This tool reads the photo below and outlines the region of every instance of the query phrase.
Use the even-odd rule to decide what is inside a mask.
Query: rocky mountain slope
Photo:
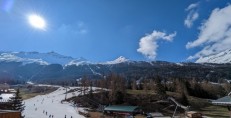
[[[199,58],[196,62],[197,63],[231,63],[231,49],[227,50],[226,50],[217,54],[211,55],[212,56],[203,57]]]

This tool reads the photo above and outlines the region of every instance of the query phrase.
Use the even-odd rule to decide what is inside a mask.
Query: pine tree
[[[93,81],[90,81],[90,85],[89,96],[90,99],[93,99],[93,92],[92,85],[93,87],[92,82]]]
[[[23,103],[22,97],[20,96],[20,92],[18,88],[17,91],[15,95],[15,96],[10,98],[10,104],[11,102],[10,107],[10,109],[13,110],[17,110],[21,112],[23,111],[25,107]]]
[[[164,87],[161,83],[161,79],[158,77],[157,77],[155,82],[156,84],[156,90],[155,90],[157,94],[158,94],[161,99],[166,97],[166,92]]]
[[[133,90],[137,90],[136,80],[133,80],[132,83],[132,88]]]
[[[115,74],[111,74],[109,78],[110,84],[109,83],[110,88],[109,97],[109,101],[113,104],[119,104],[123,103],[125,94],[126,94],[126,91],[125,80],[121,77]]]
[[[184,91],[182,91],[181,96],[181,104],[185,105],[185,106],[189,105],[189,102],[187,97]]]

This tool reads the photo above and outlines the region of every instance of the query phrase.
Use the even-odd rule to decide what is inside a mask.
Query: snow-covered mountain
[[[22,62],[25,66],[25,64],[36,63],[41,65],[58,64],[62,65],[63,66],[77,65],[76,66],[87,64],[93,64],[93,63],[81,57],[82,58],[75,58],[68,56],[64,56],[59,54],[55,52],[42,53],[36,52],[0,52],[0,62]],[[121,56],[116,59],[112,61],[109,61],[101,63],[99,64],[116,64],[126,62],[130,61],[129,60],[122,56]]]
[[[0,52],[0,61],[11,62],[22,62],[23,64],[36,63],[41,65],[58,64],[65,66],[65,65],[69,65],[73,64],[78,65],[82,63],[87,62],[87,60],[82,58],[76,59],[69,56],[64,56],[54,52],[43,53],[35,52]]]
[[[86,59],[81,57],[81,58],[74,59],[69,62],[66,64],[64,65],[67,66],[74,65],[78,66],[79,65],[92,63],[86,60]]]
[[[217,78],[230,78],[231,73],[230,71],[231,64],[211,64],[189,63],[176,63],[161,61],[133,61],[121,56],[113,61],[104,62],[100,63],[94,63],[90,62],[83,58],[75,58],[61,55],[54,52],[45,53],[31,52],[0,52],[0,81],[2,78],[5,82],[5,78],[11,78],[13,80],[18,80],[38,82],[56,82],[61,84],[64,81],[70,80],[72,81],[85,76],[89,78],[96,79],[102,79],[105,75],[109,75],[112,73],[116,73],[122,75],[126,78],[131,78],[131,79],[143,77],[149,78],[154,76],[171,77],[179,77],[186,78],[190,77],[199,78],[206,78],[213,80]],[[230,57],[225,57],[231,52],[230,50],[225,53],[220,54],[220,58],[223,54],[226,59],[230,59]],[[18,61],[20,63],[14,63]]]
[[[108,61],[104,64],[116,64],[120,63],[127,62],[130,60],[125,58],[126,57],[121,56],[116,59],[112,61]]]
[[[196,62],[197,63],[231,63],[231,49],[227,49],[229,50],[226,50],[217,54],[211,55],[212,56],[203,57],[199,58]]]

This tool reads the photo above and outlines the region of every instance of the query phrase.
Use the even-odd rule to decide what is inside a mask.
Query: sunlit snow
[[[49,94],[36,96],[36,97],[26,100],[25,101],[25,109],[23,113],[24,116],[25,114],[25,118],[43,118],[47,117],[47,118],[51,115],[52,116],[53,114],[54,118],[64,118],[66,114],[66,118],[71,118],[71,116],[74,118],[84,118],[84,116],[79,115],[78,110],[84,111],[83,110],[83,108],[79,108],[72,105],[74,104],[65,102],[66,103],[61,103],[61,99],[62,101],[65,97],[65,94],[64,94],[66,90],[64,87],[60,87],[60,88],[53,92]],[[79,92],[72,92],[67,94],[67,98],[69,98],[73,96],[76,96],[80,94]],[[75,88],[73,87],[69,88],[68,89],[68,90],[73,89]]]

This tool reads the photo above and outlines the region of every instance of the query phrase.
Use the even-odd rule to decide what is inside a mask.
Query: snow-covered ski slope
[[[57,90],[51,93],[44,95],[39,95],[30,99],[26,100],[25,101],[25,110],[23,111],[23,115],[25,115],[25,118],[83,118],[85,117],[81,115],[78,112],[78,110],[83,110],[83,108],[79,108],[75,107],[70,103],[64,102],[66,103],[61,103],[62,100],[66,98],[65,97],[66,88],[60,87]],[[72,92],[67,94],[67,98],[69,98],[73,96],[77,96],[81,93],[79,92]],[[68,90],[76,88],[77,87],[70,87],[72,88],[68,88]],[[52,116],[53,114],[53,117]],[[66,114],[66,117],[65,116]]]

